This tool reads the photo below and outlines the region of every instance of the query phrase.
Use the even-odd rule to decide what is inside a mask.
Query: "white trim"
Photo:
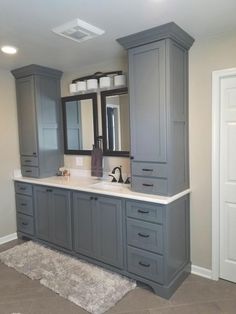
[[[191,268],[191,272],[192,274],[200,276],[208,279],[212,279],[212,270],[205,268],[194,265],[192,265]]]
[[[232,75],[236,75],[236,68],[231,68],[212,72],[212,279],[218,280],[220,275],[220,212],[220,80],[224,77]]]
[[[6,243],[17,239],[17,233],[13,233],[13,234],[8,235],[0,238],[0,245],[1,245]]]

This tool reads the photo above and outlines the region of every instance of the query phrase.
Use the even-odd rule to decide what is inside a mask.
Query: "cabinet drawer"
[[[128,271],[135,274],[147,279],[149,279],[156,282],[163,283],[164,272],[163,265],[163,256],[148,252],[146,252],[142,250],[130,247],[128,247]]]
[[[35,177],[35,178],[39,177],[39,168],[35,167],[26,166],[22,166],[21,168],[22,176],[27,177]]]
[[[30,195],[31,197],[32,193],[32,186],[31,184],[19,182],[15,182],[15,192],[21,194]]]
[[[128,244],[145,250],[151,251],[155,253],[162,253],[163,251],[163,229],[162,225],[155,224],[142,221],[138,221],[133,219],[128,218],[127,221],[127,238]]]
[[[143,202],[133,201],[127,201],[126,204],[126,216],[147,221],[157,223],[162,223],[163,219],[163,207],[165,206],[151,204]]]
[[[16,194],[16,208],[17,212],[19,212],[28,215],[33,215],[33,205],[32,198],[33,197],[24,195]]]
[[[151,194],[165,194],[163,195],[167,194],[168,188],[167,183],[167,179],[158,179],[142,177],[137,177],[133,176],[132,179],[132,190],[137,192]]]
[[[37,157],[29,156],[21,156],[21,162],[22,166],[38,166],[38,159]]]
[[[165,164],[154,163],[138,162],[132,162],[131,169],[132,167],[132,175],[138,176],[155,177],[160,177],[167,178],[167,165]]]
[[[32,217],[21,214],[17,214],[17,230],[21,232],[28,233],[26,234],[34,235],[34,228],[33,219]]]

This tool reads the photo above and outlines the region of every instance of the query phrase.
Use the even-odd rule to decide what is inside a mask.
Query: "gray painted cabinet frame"
[[[168,205],[163,205],[140,201],[131,200],[91,193],[70,191],[65,189],[15,182],[16,197],[21,196],[32,197],[33,208],[28,212],[23,212],[17,202],[17,208],[18,236],[30,238],[62,251],[86,260],[90,262],[142,282],[152,287],[155,292],[162,297],[169,298],[190,272],[189,198],[188,194]]]

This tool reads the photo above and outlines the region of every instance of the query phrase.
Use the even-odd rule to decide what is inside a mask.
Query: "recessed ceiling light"
[[[7,54],[16,54],[17,52],[17,48],[13,46],[2,46],[1,49],[1,51]]]

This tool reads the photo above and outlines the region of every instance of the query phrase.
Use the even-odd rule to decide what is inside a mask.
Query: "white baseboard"
[[[0,245],[3,244],[4,244],[13,240],[17,239],[17,233],[13,233],[13,234],[8,235],[0,238]]]
[[[212,279],[212,270],[205,268],[194,265],[192,265],[191,269],[191,273],[195,275],[197,275],[208,279]]]

